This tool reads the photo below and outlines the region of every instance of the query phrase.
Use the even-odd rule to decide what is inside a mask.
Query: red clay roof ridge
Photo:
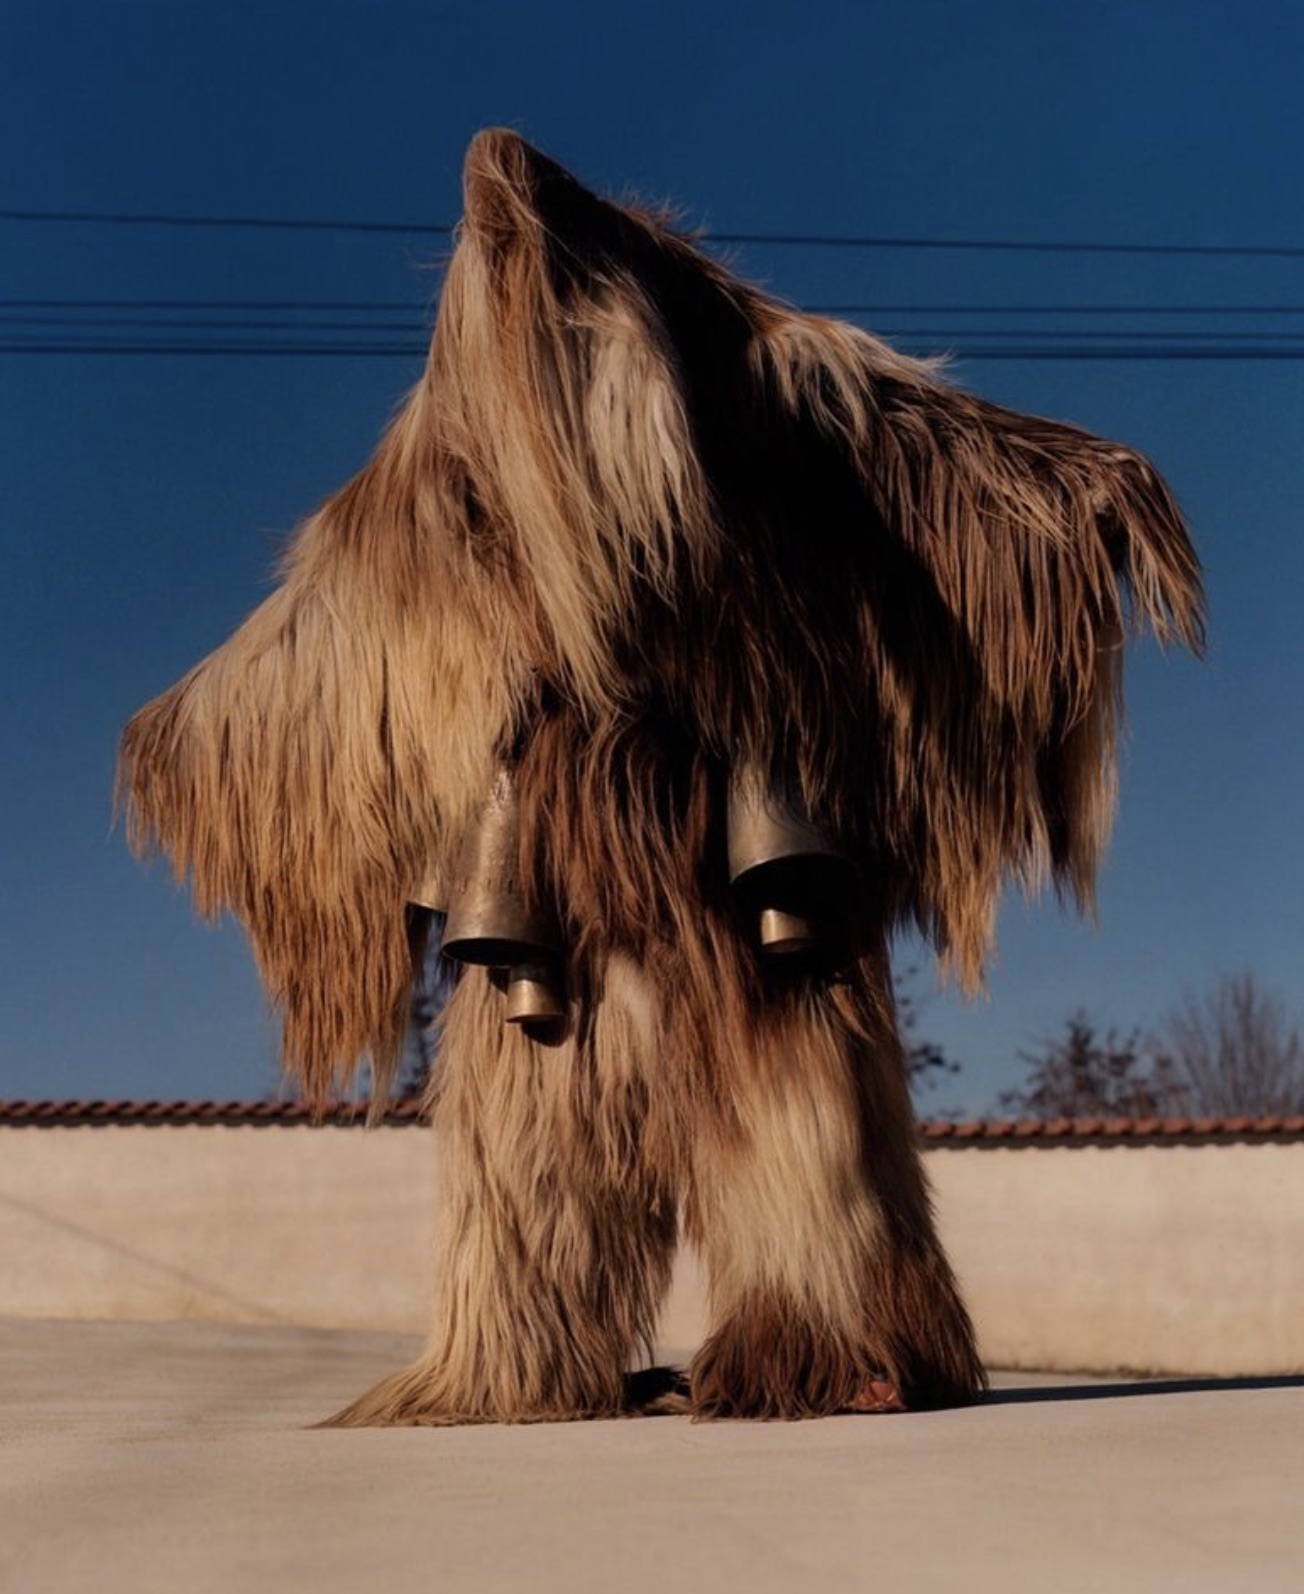
[[[1105,1117],[1036,1119],[920,1119],[919,1134],[929,1145],[1045,1145],[1049,1143],[1118,1142],[1159,1142],[1204,1140],[1304,1138],[1304,1114],[1254,1117],[1154,1118]],[[97,1099],[93,1100],[0,1100],[0,1127],[171,1126],[187,1125],[352,1127],[366,1122],[367,1105],[355,1102],[332,1103],[316,1115],[305,1103],[292,1101],[250,1101]],[[379,1122],[390,1126],[413,1125],[426,1121],[418,1098],[399,1098],[389,1104]]]

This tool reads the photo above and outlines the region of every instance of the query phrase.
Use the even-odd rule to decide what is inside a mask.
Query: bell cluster
[[[463,839],[451,880],[432,875],[410,893],[414,904],[447,914],[441,952],[453,961],[491,969],[506,995],[505,1022],[545,1030],[566,1018],[562,933],[554,915],[527,903],[519,871],[519,801],[511,768],[505,765],[498,770],[487,802]],[[779,789],[758,770],[744,768],[730,780],[726,825],[729,882],[761,954],[769,959],[808,959],[832,943],[841,914],[851,865],[820,828],[803,814],[800,802],[789,790]]]

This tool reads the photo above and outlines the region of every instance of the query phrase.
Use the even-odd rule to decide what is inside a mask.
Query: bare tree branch
[[[1158,1056],[1166,1061],[1187,1092],[1190,1110],[1208,1116],[1271,1116],[1304,1112],[1304,1046],[1298,1021],[1292,1021],[1280,1001],[1264,989],[1249,971],[1222,979],[1201,997],[1189,993],[1167,1015],[1159,1039],[1152,1043]]]
[[[1002,1112],[1036,1118],[1109,1116],[1156,1117],[1172,1116],[1183,1110],[1183,1088],[1167,1058],[1148,1056],[1141,1047],[1138,1031],[1120,1039],[1112,1028],[1102,1038],[1081,1008],[1067,1021],[1063,1038],[1040,1041],[1038,1051],[1019,1053],[1029,1070],[1024,1086],[1002,1092],[997,1101]]]

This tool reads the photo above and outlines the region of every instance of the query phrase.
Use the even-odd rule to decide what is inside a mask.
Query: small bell
[[[507,1000],[505,1022],[516,1024],[550,1023],[566,1018],[566,1007],[557,967],[552,959],[541,959],[516,965],[507,970],[506,993]]]
[[[818,944],[819,936],[810,917],[775,907],[763,907],[760,912],[759,927],[759,939],[762,950],[773,955],[785,955],[808,952]]]

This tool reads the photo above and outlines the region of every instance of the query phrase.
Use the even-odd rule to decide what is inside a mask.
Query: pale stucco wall
[[[109,1126],[101,1128],[0,1128],[0,1312],[20,1316],[182,1318],[418,1330],[423,1326],[433,1229],[434,1171],[429,1132],[413,1128],[349,1129]]]
[[[1304,1142],[995,1149],[933,1152],[929,1158],[943,1228],[991,1365],[1052,1370],[1116,1370],[1201,1373],[1218,1376],[1304,1372]]]
[[[422,1129],[124,1127],[0,1129],[0,1314],[30,1317],[194,1318],[422,1331],[430,1293],[435,1171],[430,1135]],[[1128,1369],[1216,1375],[1304,1373],[1304,1142],[1250,1145],[936,1149],[926,1153],[944,1236],[963,1281],[988,1361],[994,1365],[1089,1371]],[[703,1332],[702,1282],[692,1259],[684,1257],[661,1329],[664,1344],[691,1347]]]

